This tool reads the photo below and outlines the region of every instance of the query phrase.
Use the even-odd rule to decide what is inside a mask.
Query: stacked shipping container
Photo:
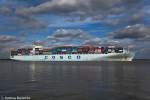
[[[14,55],[42,55],[57,54],[100,54],[115,53],[121,53],[123,52],[123,48],[121,47],[101,47],[85,46],[76,47],[74,46],[75,47],[71,46],[63,46],[61,47],[56,47],[51,49],[37,48],[31,49],[33,48],[24,49],[12,50],[11,53],[12,57]]]

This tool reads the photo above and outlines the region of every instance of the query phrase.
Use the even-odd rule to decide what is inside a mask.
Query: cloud
[[[41,0],[37,1],[27,0],[17,0],[13,1],[9,0],[6,1],[4,0],[6,5],[1,4],[0,9],[0,15],[1,19],[0,20],[1,24],[0,25],[0,29],[1,33],[7,34],[7,32],[13,32],[14,35],[20,35],[16,38],[20,40],[9,40],[7,36],[0,39],[0,43],[1,51],[7,51],[8,48],[13,47],[17,48],[24,45],[32,45],[31,41],[26,40],[33,40],[35,44],[39,44],[47,46],[58,45],[113,45],[117,45],[126,46],[136,44],[139,50],[143,42],[150,40],[149,26],[144,25],[145,22],[149,24],[149,10],[148,12],[149,6],[147,0]],[[48,34],[45,32],[51,32],[57,29],[59,30],[56,31],[45,39],[41,40],[40,39],[39,35],[42,35],[46,36]],[[106,31],[114,31],[108,36],[105,35]],[[22,40],[28,42],[24,44],[22,43],[18,43]],[[38,35],[29,35],[33,33],[40,33]],[[146,44],[141,48],[146,48]],[[53,27],[47,27],[51,25]],[[61,27],[65,29],[59,29]],[[102,36],[102,37],[95,37],[97,36]],[[103,35],[105,39],[103,41]],[[137,41],[142,43],[136,43]],[[143,3],[147,3],[146,5]],[[97,33],[101,33],[100,35]],[[128,26],[129,27],[123,27]]]
[[[23,38],[28,36],[30,34],[26,32],[20,32],[19,35],[20,37],[24,37]]]
[[[35,41],[34,40],[32,44],[35,45],[40,45],[45,46],[46,45],[45,41],[39,40]]]
[[[124,20],[118,19],[105,19],[103,22],[108,25],[111,26],[119,25],[122,24],[122,21]],[[124,24],[125,23],[123,23],[123,24]]]
[[[147,26],[140,24],[135,24],[137,25],[129,26],[128,26],[123,29],[119,30],[115,32],[110,33],[111,36],[112,34],[113,38],[118,39],[128,39],[143,40],[150,40],[150,28]]]
[[[130,0],[50,0],[52,1],[48,1],[40,4],[36,6],[34,6],[27,8],[23,8],[17,9],[16,13],[20,15],[28,15],[37,14],[53,12],[54,13],[64,13],[66,14],[78,12],[83,13],[84,11],[84,14],[91,14],[99,12],[104,12],[102,13],[109,11],[116,13],[119,13],[123,11],[124,9],[124,7],[114,6],[117,5],[124,3],[128,5],[129,4],[135,4],[140,0],[133,1],[135,0],[128,1]]]
[[[70,12],[74,10],[76,10],[78,3],[82,0],[54,0],[46,2],[34,7],[27,8],[17,9],[16,13],[21,15],[32,14],[36,14],[48,12]]]
[[[150,59],[150,56],[145,56],[150,54],[150,48],[145,48],[143,49],[138,51],[135,56],[136,56],[136,59],[144,59],[142,58],[146,59]]]
[[[143,23],[144,21],[144,16],[145,16],[144,12],[140,11],[132,13],[130,17],[128,18],[127,22],[131,23],[132,24]]]
[[[3,32],[11,32],[22,31],[26,31],[26,32],[31,30],[34,31],[46,28],[47,27],[47,23],[36,19],[37,18],[27,17],[28,18],[24,17],[26,18],[15,16],[10,16],[12,17],[7,17],[4,19],[0,19],[2,22],[0,25],[0,31]]]
[[[17,18],[16,21],[16,23],[18,19],[18,23],[21,24],[22,24],[22,26],[30,29],[34,29],[45,28],[47,27],[47,23],[36,19],[37,18],[30,17],[26,17],[28,18]]]
[[[76,30],[72,29],[59,29],[55,31],[52,35],[53,36],[48,36],[48,39],[65,40],[64,41],[68,40],[79,39],[86,40],[92,38],[90,37],[92,36],[87,33],[79,29]]]
[[[55,14],[60,16],[64,16],[69,20],[65,20],[71,22],[80,21],[84,21],[88,18],[90,17],[94,20],[92,21],[99,20],[100,20],[104,22],[105,24],[110,25],[117,25],[131,23],[136,24],[143,21],[143,19],[142,21],[144,14],[143,16],[142,10],[140,14],[139,12],[137,12],[139,9],[136,5],[141,4],[139,4],[140,0],[52,0],[48,1],[46,0],[46,1],[34,6],[18,8],[16,10],[16,15],[21,16],[27,17],[28,16],[33,16],[45,14]],[[113,15],[119,16],[121,14],[128,14],[128,21],[127,18],[123,18],[123,19],[118,17],[118,19],[110,19],[106,17],[112,14]],[[134,15],[133,16],[133,12],[136,12],[138,13],[134,13]],[[79,17],[79,20],[77,20],[77,17]],[[136,11],[135,11],[135,7],[137,8]],[[129,9],[131,10],[128,10]],[[104,20],[106,21],[103,21]]]
[[[51,42],[51,44],[56,45],[62,45],[66,44],[70,45],[68,44],[73,45],[93,45],[91,44],[96,45],[100,45],[100,38],[96,37],[95,37],[80,29],[59,29],[57,30],[51,35],[47,37],[49,42]]]
[[[126,8],[123,6],[118,7],[116,6],[117,7],[112,7],[109,12],[111,14],[120,14],[126,11]]]
[[[126,14],[116,15],[112,15],[106,16],[106,18],[101,22],[103,22],[108,25],[111,26],[127,25],[128,25],[143,24],[144,22],[145,13],[142,11],[132,11],[130,12],[126,11]]]
[[[93,22],[94,21],[103,20],[105,17],[105,15],[96,15],[92,17]]]
[[[47,23],[41,20],[40,20],[36,17],[28,15],[27,16],[19,15],[17,14],[16,9],[17,9],[21,8],[19,7],[24,5],[18,5],[20,6],[18,7],[12,7],[14,6],[10,3],[12,2],[8,2],[8,5],[7,3],[2,5],[0,5],[0,18],[1,16],[0,23],[1,21],[0,27],[0,31],[3,32],[9,32],[21,30],[21,31],[23,30],[27,30],[42,29],[47,27]]]
[[[99,46],[101,45],[101,39],[99,38],[94,37],[88,40],[85,40],[82,45],[86,45]]]
[[[12,14],[12,9],[9,7],[5,6],[1,6],[0,9],[0,15],[4,16],[8,16]]]
[[[4,35],[0,35],[0,43],[10,42],[14,41],[18,41],[17,40],[15,36]]]
[[[12,48],[18,48],[25,44],[25,42],[21,40],[20,41],[18,36],[18,40],[16,36],[8,35],[0,35],[0,59],[3,58],[9,58],[10,50]]]

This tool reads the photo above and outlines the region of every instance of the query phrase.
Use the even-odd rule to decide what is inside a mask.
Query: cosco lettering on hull
[[[67,57],[63,56],[56,56],[58,57],[54,56],[51,56],[50,59],[54,59],[52,60],[58,59],[62,59],[62,60]],[[74,57],[72,58],[72,56],[67,56],[68,61],[69,59],[74,59]],[[81,59],[81,56],[79,55],[75,57],[77,59]],[[45,56],[45,60],[48,59],[49,59],[49,57],[47,56]]]

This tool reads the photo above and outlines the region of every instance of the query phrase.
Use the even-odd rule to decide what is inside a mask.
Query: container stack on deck
[[[13,56],[14,55],[42,55],[57,54],[100,54],[115,53],[121,53],[123,52],[123,48],[121,47],[101,47],[85,46],[81,46],[77,47],[73,46],[62,46],[60,47],[55,47],[51,49],[45,48],[37,48],[33,49],[31,48],[25,49],[25,48],[14,50],[11,51],[11,55]]]

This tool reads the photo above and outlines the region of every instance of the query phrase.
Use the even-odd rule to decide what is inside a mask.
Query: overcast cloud
[[[98,45],[96,46],[103,45],[119,45],[127,47],[132,46],[135,48],[132,50],[138,50],[137,57],[140,58],[150,58],[149,55],[146,55],[149,51],[150,45],[149,47],[150,37],[150,6],[149,0],[41,0],[37,1],[27,0],[0,0],[0,51],[1,57],[8,57],[8,52],[10,48],[15,47],[13,48],[27,47],[33,44],[40,44],[45,46],[66,45]],[[145,49],[146,54],[143,56],[142,53]]]

